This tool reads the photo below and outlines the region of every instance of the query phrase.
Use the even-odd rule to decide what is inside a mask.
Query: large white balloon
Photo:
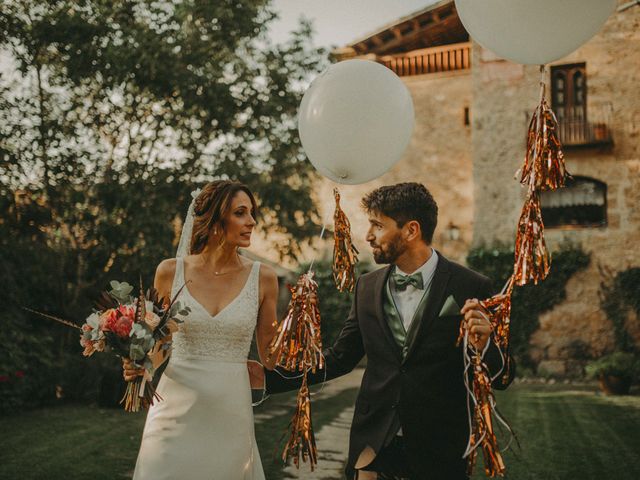
[[[304,95],[299,110],[298,125],[301,142],[310,161],[320,173],[341,184],[360,184],[378,177],[390,169],[402,156],[410,139],[414,122],[414,110],[411,96],[403,82],[389,69],[375,62],[364,60],[347,60],[333,65],[314,80]]]
[[[522,64],[546,64],[569,54],[586,42],[598,32],[613,10],[617,0],[454,0],[461,21],[471,37],[481,45],[503,58]]]

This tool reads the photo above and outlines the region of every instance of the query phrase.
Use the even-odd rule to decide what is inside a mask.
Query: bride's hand
[[[144,368],[137,368],[134,364],[132,360],[127,358],[122,358],[123,366],[123,376],[126,382],[135,380],[137,376],[140,376],[144,374]]]
[[[259,362],[251,360],[247,360],[247,367],[249,375],[251,389],[262,390],[265,386],[265,380],[264,367]]]

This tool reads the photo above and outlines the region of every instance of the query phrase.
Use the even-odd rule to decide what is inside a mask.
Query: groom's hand
[[[485,308],[481,306],[478,299],[468,299],[461,310],[461,312],[464,316],[464,320],[466,323],[469,334],[469,342],[478,350],[483,350],[488,342],[492,329],[489,319],[489,314]]]
[[[247,360],[247,367],[249,375],[251,389],[262,390],[265,386],[265,380],[264,367],[259,362],[251,360]]]

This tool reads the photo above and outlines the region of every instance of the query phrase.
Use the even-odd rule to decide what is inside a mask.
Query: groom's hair
[[[366,212],[377,212],[394,219],[400,229],[406,222],[414,220],[420,224],[423,240],[428,244],[432,243],[433,234],[437,224],[438,207],[433,197],[424,185],[412,182],[380,187],[367,194],[362,200],[362,206]]]

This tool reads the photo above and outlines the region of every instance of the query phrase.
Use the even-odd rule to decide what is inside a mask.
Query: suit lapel
[[[401,359],[401,351],[393,335],[384,312],[384,304],[383,306],[386,286],[390,273],[393,267],[390,265],[385,267],[378,277],[374,286],[375,290],[374,293],[374,297],[376,312],[376,316],[387,339],[398,359]]]
[[[413,321],[420,321],[416,328],[415,335],[412,336],[411,342],[408,346],[408,351],[403,361],[403,364],[409,358],[418,343],[422,332],[429,329],[429,327],[436,319],[444,300],[450,275],[449,262],[441,253],[436,251],[438,257],[438,261],[428,296],[427,303],[422,319],[416,319]]]

